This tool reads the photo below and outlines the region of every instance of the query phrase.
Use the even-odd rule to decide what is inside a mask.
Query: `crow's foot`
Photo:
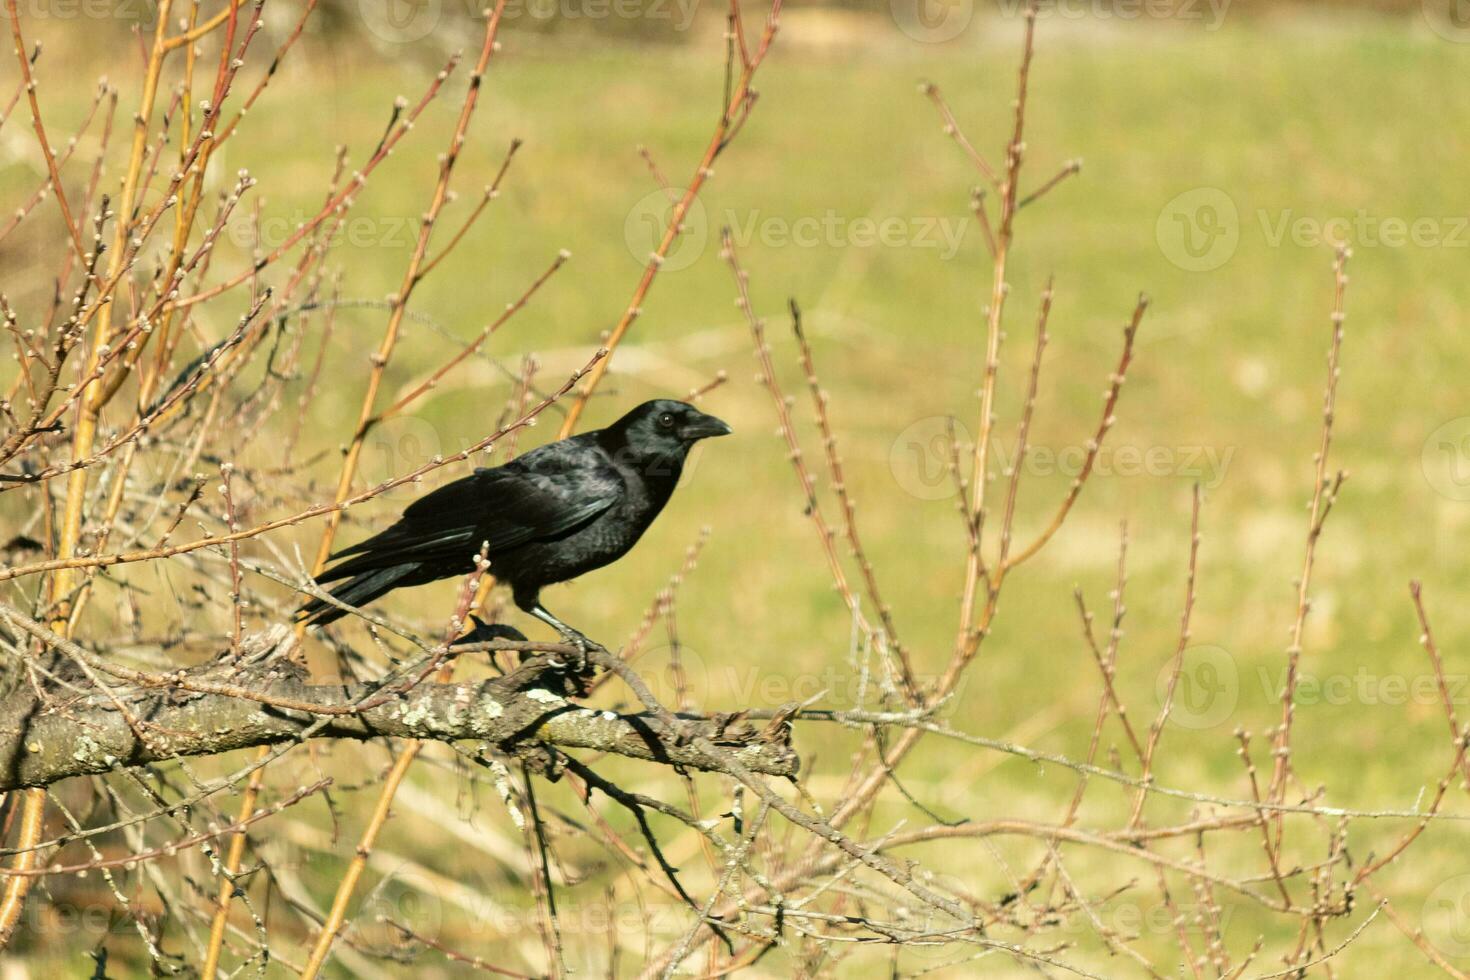
[[[583,675],[591,673],[591,665],[588,655],[589,651],[603,649],[601,645],[571,627],[564,627],[559,630],[563,642],[576,648],[576,652],[566,664],[553,657],[549,665],[556,669],[569,671],[574,674]]]

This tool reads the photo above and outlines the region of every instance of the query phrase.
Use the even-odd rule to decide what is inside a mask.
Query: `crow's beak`
[[[681,437],[690,441],[731,434],[732,430],[728,424],[712,415],[701,414],[683,425],[680,430]]]

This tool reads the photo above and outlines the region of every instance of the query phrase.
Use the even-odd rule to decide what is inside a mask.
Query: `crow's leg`
[[[577,648],[579,652],[574,669],[577,673],[585,672],[588,666],[586,654],[588,650],[599,645],[574,628],[562,622],[542,606],[538,601],[531,605],[526,611],[549,625],[559,633],[565,642]]]

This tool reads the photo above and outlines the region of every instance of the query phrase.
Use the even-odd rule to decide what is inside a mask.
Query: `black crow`
[[[482,547],[488,547],[489,573],[510,586],[517,607],[554,627],[567,641],[583,645],[590,641],[541,606],[539,590],[611,563],[627,552],[661,511],[678,482],[687,453],[698,440],[731,432],[727,424],[680,401],[656,400],[642,404],[605,429],[591,431],[539,447],[499,467],[481,468],[414,501],[391,528],[331,556],[343,560],[316,577],[318,584],[348,579],[330,593],[347,605],[362,606],[394,589],[469,574]],[[343,610],[315,598],[300,610],[307,622],[328,623],[344,615]]]

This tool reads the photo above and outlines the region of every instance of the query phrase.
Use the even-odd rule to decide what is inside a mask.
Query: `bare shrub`
[[[1301,781],[1293,752],[1293,717],[1321,535],[1344,481],[1331,456],[1349,255],[1337,254],[1325,316],[1328,371],[1278,725],[1258,735],[1238,730],[1221,751],[1239,755],[1239,793],[1161,784],[1155,774],[1181,690],[1203,550],[1198,489],[1182,553],[1179,630],[1154,717],[1133,715],[1117,672],[1126,606],[1127,536],[1119,544],[1116,588],[1102,613],[1077,592],[1080,637],[1097,669],[1097,706],[1085,754],[1068,758],[962,728],[946,710],[982,658],[1036,655],[988,648],[1005,585],[1052,542],[1089,482],[1118,412],[1148,300],[1120,312],[1117,362],[1098,368],[1104,399],[1079,472],[1060,500],[1034,500],[1022,473],[1043,372],[1053,287],[1038,296],[1022,405],[1008,415],[998,397],[1018,217],[1081,169],[1073,162],[1030,182],[1025,123],[1036,16],[1027,16],[1012,129],[995,164],[969,139],[934,85],[923,89],[982,185],[972,204],[992,258],[974,444],[947,442],[964,584],[952,646],[941,651],[908,645],[864,545],[840,450],[841,408],[828,398],[795,301],[788,310],[801,372],[789,394],[729,233],[722,245],[800,498],[856,638],[837,687],[779,707],[706,714],[689,694],[695,659],[679,640],[677,590],[696,570],[701,538],[618,651],[593,650],[596,678],[567,678],[559,644],[465,635],[473,612],[492,621],[501,607],[482,568],[462,583],[455,608],[406,620],[357,609],[349,623],[308,637],[291,616],[330,552],[345,511],[487,454],[512,455],[524,430],[552,412],[569,435],[638,317],[714,163],[757,107],[753,81],[777,35],[780,0],[757,28],[730,7],[725,103],[703,155],[681,190],[649,166],[671,203],[663,233],[615,326],[572,377],[544,381],[526,357],[498,425],[473,444],[408,470],[364,471],[375,433],[409,413],[556,279],[568,256],[548,254],[544,272],[452,358],[394,394],[384,384],[417,288],[463,240],[513,173],[514,141],[491,185],[446,228],[457,164],[492,66],[505,0],[489,11],[472,64],[453,58],[414,98],[391,106],[380,142],[361,160],[338,155],[319,210],[287,234],[236,255],[220,236],[257,191],[244,171],[219,195],[205,187],[220,147],[249,133],[248,107],[265,97],[313,9],[263,51],[261,4],[159,10],[140,91],[127,99],[103,82],[82,130],[103,133],[91,162],[46,127],[34,75],[43,64],[8,0],[20,83],[5,106],[10,126],[28,118],[49,174],[0,234],[54,221],[54,297],[24,309],[0,302],[18,365],[1,405],[0,500],[19,521],[6,532],[0,623],[5,702],[0,727],[5,838],[0,944],[31,942],[46,907],[102,914],[102,938],[78,931],[104,976],[108,957],[169,974],[264,973],[279,966],[313,977],[334,959],[354,975],[432,964],[502,975],[824,974],[842,967],[907,975],[1032,967],[1046,975],[1298,976],[1332,970],[1331,960],[1383,917],[1444,972],[1463,976],[1378,886],[1441,811],[1452,782],[1470,774],[1465,740],[1418,587],[1411,593],[1450,732],[1429,799],[1413,811],[1341,809]],[[322,380],[354,371],[328,346],[343,303],[331,263],[342,229],[377,168],[413,131],[429,104],[461,98],[435,174],[427,176],[411,255],[390,297],[341,458],[299,458],[302,426],[328,424]],[[1074,773],[1076,785],[1053,820],[1013,812],[1006,802],[948,821],[904,788],[900,767],[924,743],[955,759],[1003,754]],[[498,863],[511,887],[490,892],[431,869],[428,854],[446,841],[469,861]],[[411,767],[436,767],[467,795],[474,820],[405,778]],[[423,834],[424,854],[385,855],[378,838],[396,814]],[[1402,826],[1392,847],[1355,855],[1349,836],[1365,820]],[[656,698],[638,658],[663,641],[674,698]],[[1288,943],[1227,943],[1224,925],[1237,911]],[[858,746],[850,757],[797,758],[837,732]],[[950,870],[989,860],[1008,884],[1000,889]],[[303,879],[301,854],[330,861],[326,890]],[[603,690],[636,700],[630,711],[582,708]],[[350,742],[388,744],[393,761],[378,770]],[[320,828],[323,816],[360,828],[353,848]],[[1142,928],[1170,936],[1171,962],[1138,941]],[[573,835],[597,844],[596,859],[558,853]],[[1015,538],[1021,513],[1043,514],[1036,537]],[[109,616],[85,616],[104,585],[115,598]],[[815,423],[819,450],[807,456],[796,418]],[[1001,426],[1014,429],[1012,462],[997,465]],[[499,673],[456,668],[473,654],[497,664]],[[297,526],[315,536],[308,558],[292,547]]]

